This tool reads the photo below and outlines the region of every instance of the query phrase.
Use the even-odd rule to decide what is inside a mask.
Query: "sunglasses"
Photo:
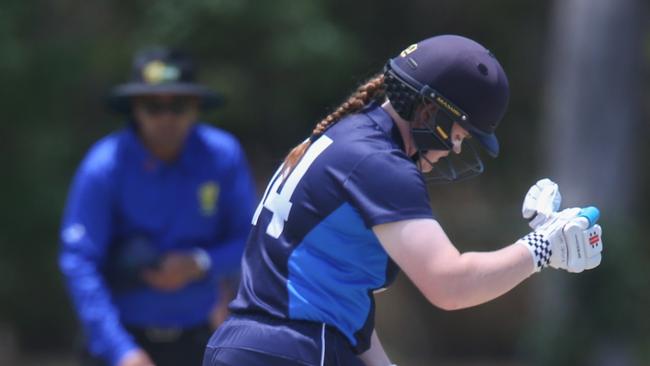
[[[191,109],[193,100],[189,98],[175,98],[168,101],[163,101],[152,99],[142,99],[137,102],[144,112],[152,116],[159,116],[165,114],[182,115],[187,113]]]

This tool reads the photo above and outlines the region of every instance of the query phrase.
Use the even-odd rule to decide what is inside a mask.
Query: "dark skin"
[[[176,159],[182,150],[186,138],[191,128],[198,118],[199,112],[199,98],[177,95],[158,94],[141,96],[133,98],[133,111],[139,135],[147,149],[156,157],[166,162],[170,162]],[[172,106],[179,107],[179,111],[172,111],[168,109],[162,109],[158,111],[150,111],[149,105],[168,107]]]

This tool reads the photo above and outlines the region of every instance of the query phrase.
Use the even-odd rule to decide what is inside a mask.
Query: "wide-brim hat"
[[[192,58],[187,54],[179,50],[164,48],[154,48],[145,50],[137,53],[133,60],[131,80],[126,83],[118,85],[112,89],[108,97],[108,105],[114,111],[127,114],[131,112],[132,98],[137,96],[152,95],[177,95],[198,97],[200,101],[200,108],[204,110],[221,106],[223,99],[221,95],[207,87],[196,82],[197,68]]]

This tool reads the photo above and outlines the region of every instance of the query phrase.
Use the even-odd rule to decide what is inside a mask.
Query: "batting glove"
[[[577,208],[569,208],[551,215],[548,221],[542,224],[534,231],[525,236],[521,241],[527,246],[533,256],[536,272],[548,266],[559,269],[563,269],[569,272],[577,273],[597,267],[601,263],[602,241],[602,228],[595,223],[599,217],[599,211],[594,207],[588,207],[583,209]]]
[[[561,196],[558,185],[549,179],[545,178],[536,182],[528,191],[523,202],[522,209],[522,216],[529,221],[529,225],[533,230],[548,221],[552,214],[558,211],[561,203]]]

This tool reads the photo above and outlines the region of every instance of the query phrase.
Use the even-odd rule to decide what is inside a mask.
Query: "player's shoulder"
[[[359,112],[347,115],[336,124],[327,132],[334,140],[339,141],[346,146],[350,153],[358,153],[364,155],[376,153],[383,154],[390,154],[394,152],[401,151],[401,137],[390,115],[385,111],[377,103],[373,103]]]
[[[418,184],[421,177],[415,165],[401,149],[399,145],[388,135],[382,130],[362,119],[357,120],[353,118],[346,121],[351,122],[348,126],[342,125],[341,133],[330,135],[332,148],[325,151],[323,160],[318,163],[326,166],[330,170],[336,170],[341,172],[340,176],[346,180],[352,178],[363,184],[370,183],[379,186],[384,184],[389,185],[397,181],[403,182],[403,185]]]
[[[239,140],[231,133],[217,127],[202,122],[196,124],[195,128],[196,142],[202,147],[208,150],[210,153],[215,154],[223,158],[230,156],[235,156],[240,153],[241,147]]]
[[[360,162],[364,160],[368,160],[380,162],[383,161],[387,164],[400,166],[403,165],[412,165],[412,163],[401,148],[401,138],[396,132],[391,121],[382,120],[378,121],[363,113],[358,113],[347,116],[331,128],[327,133],[335,143],[338,153],[348,161],[355,161]]]
[[[118,163],[120,152],[127,141],[129,137],[129,132],[128,128],[124,128],[103,137],[97,141],[90,147],[80,165],[80,170],[86,174],[105,174],[114,169]]]
[[[355,165],[353,174],[359,179],[371,181],[375,184],[379,184],[382,181],[389,185],[394,185],[399,182],[407,185],[414,184],[418,185],[422,183],[422,177],[420,172],[417,167],[403,152],[395,150],[383,150],[371,154],[367,154]]]

